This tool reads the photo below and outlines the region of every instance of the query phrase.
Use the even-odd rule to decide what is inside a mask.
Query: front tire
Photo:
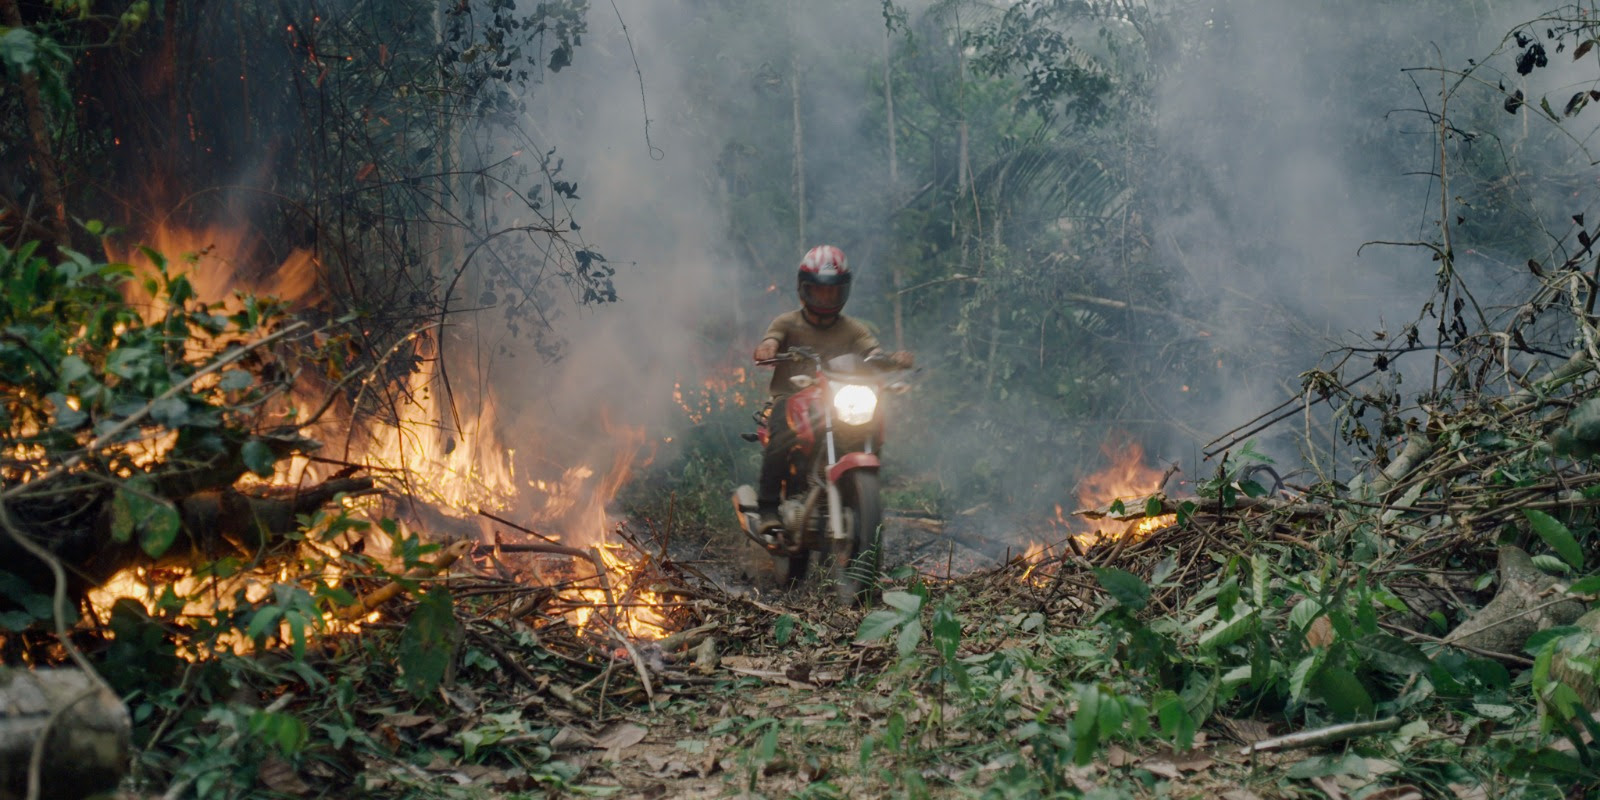
[[[834,583],[837,597],[841,603],[851,605],[867,602],[876,585],[880,567],[882,546],[881,535],[882,514],[879,478],[876,472],[866,469],[857,469],[846,474],[838,485],[842,507],[850,512],[846,516],[848,539],[844,542],[833,542],[831,551]]]
[[[798,554],[792,556],[772,555],[775,576],[779,586],[786,589],[797,585],[803,581],[807,575],[810,559],[810,551],[802,549]]]

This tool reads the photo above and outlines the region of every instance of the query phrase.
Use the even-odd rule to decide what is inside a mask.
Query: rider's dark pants
[[[769,438],[763,453],[758,493],[758,501],[763,510],[776,510],[782,495],[783,483],[790,473],[791,451],[797,440],[789,426],[785,409],[787,397],[776,397],[768,419]]]

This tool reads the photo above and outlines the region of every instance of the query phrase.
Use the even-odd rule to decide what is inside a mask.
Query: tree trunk
[[[898,206],[898,169],[896,123],[892,82],[893,78],[892,61],[893,52],[892,27],[885,21],[884,97],[887,116],[887,138],[889,169],[889,195],[892,201],[891,208]],[[891,251],[892,263],[890,269],[894,292],[892,296],[893,330],[896,351],[905,350],[903,318],[903,270],[898,257]],[[892,219],[887,221],[892,231]]]
[[[29,135],[29,155],[40,180],[41,191],[49,208],[56,246],[70,247],[70,233],[63,189],[54,165],[49,131],[35,70],[20,71],[19,80]],[[16,29],[24,29],[23,20],[16,0],[0,0],[0,15],[6,26]]]
[[[800,60],[798,47],[792,47],[791,52],[791,89],[793,132],[793,182],[796,205],[796,218],[798,239],[795,253],[804,252],[807,248],[807,233],[806,184],[801,93]],[[791,35],[795,29],[793,14],[795,0],[791,0],[788,9]],[[791,41],[799,41],[792,36]]]
[[[131,720],[127,709],[113,692],[87,674],[73,669],[24,670],[0,668],[0,800],[20,799],[27,796],[31,760],[37,743],[46,736],[38,775],[41,799],[73,800],[114,789],[127,769],[131,750]]]

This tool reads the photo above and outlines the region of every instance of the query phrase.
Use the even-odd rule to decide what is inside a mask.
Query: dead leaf
[[[1220,717],[1216,719],[1233,739],[1241,744],[1248,745],[1270,738],[1272,734],[1269,724],[1255,720]]]
[[[1120,746],[1114,744],[1109,747],[1107,754],[1107,762],[1110,766],[1120,768],[1137,762],[1138,759]]]
[[[1319,789],[1331,800],[1348,800],[1347,796],[1335,781],[1325,776],[1317,776],[1310,779],[1311,783]]]
[[[434,718],[429,715],[403,714],[384,715],[382,722],[396,729],[404,729],[419,726],[431,722]]]
[[[1324,648],[1333,644],[1335,636],[1330,620],[1325,614],[1316,618],[1307,629],[1305,636],[1307,644],[1314,648]]]
[[[695,774],[695,768],[691,767],[682,759],[668,755],[652,754],[646,754],[643,758],[656,777],[663,778],[675,778]]]
[[[596,749],[606,750],[605,760],[614,761],[619,761],[623,751],[644,740],[649,730],[642,726],[631,723],[619,723],[608,728],[597,738],[592,746]]]
[[[1412,785],[1407,784],[1393,787],[1387,787],[1365,796],[1363,800],[1425,800],[1424,796],[1418,788]]]
[[[262,762],[257,777],[270,789],[277,792],[299,796],[303,796],[310,793],[311,789],[305,782],[300,779],[293,766],[277,756],[270,756]]]
[[[1263,800],[1260,796],[1251,791],[1243,789],[1236,789],[1223,792],[1220,796],[1221,800]]]
[[[551,740],[549,744],[552,750],[558,751],[590,748],[595,746],[595,740],[587,734],[569,726],[563,726]]]
[[[1170,780],[1175,780],[1182,776],[1176,766],[1169,762],[1156,760],[1147,760],[1140,762],[1140,767],[1155,775]]]

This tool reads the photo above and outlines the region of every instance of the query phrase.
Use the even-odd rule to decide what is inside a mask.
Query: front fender
[[[876,454],[861,452],[852,452],[846,454],[828,469],[827,478],[830,483],[836,483],[846,473],[855,469],[868,469],[877,470],[881,465],[879,458]]]

